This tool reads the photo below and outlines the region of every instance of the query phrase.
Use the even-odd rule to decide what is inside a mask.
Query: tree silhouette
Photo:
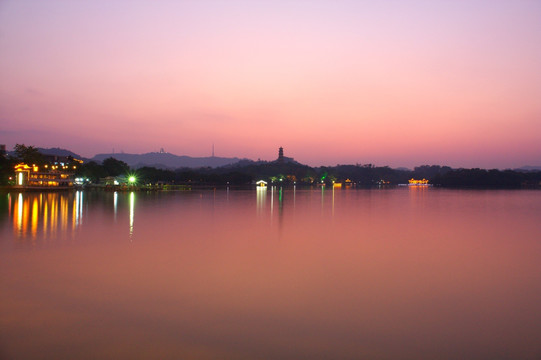
[[[112,157],[111,157],[104,160],[103,159],[102,165],[109,177],[110,176],[116,176],[120,175],[125,174],[129,171],[129,166],[124,162],[116,159]]]
[[[44,157],[35,146],[26,146],[23,144],[16,144],[14,148],[17,160],[24,163],[32,165],[32,164],[41,165],[45,163]]]

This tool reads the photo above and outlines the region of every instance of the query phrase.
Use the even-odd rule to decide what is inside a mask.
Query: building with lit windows
[[[24,163],[21,163],[15,166],[15,186],[22,188],[66,188],[73,187],[74,181],[74,177],[73,177],[76,166],[60,165],[45,165],[41,166],[35,165],[30,166]]]
[[[422,180],[417,180],[413,178],[409,180],[409,184],[407,185],[414,186],[426,186],[430,185],[428,182],[428,180],[423,178]]]

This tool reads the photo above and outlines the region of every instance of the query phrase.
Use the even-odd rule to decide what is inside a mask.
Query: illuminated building
[[[267,182],[263,180],[260,180],[256,182],[256,185],[259,187],[265,187],[267,186]]]
[[[423,178],[422,180],[417,180],[412,178],[412,179],[409,180],[409,185],[412,186],[428,186],[428,180]]]
[[[21,163],[15,166],[15,171],[16,187],[30,188],[51,187],[59,188],[72,187],[74,182],[73,177],[73,171],[77,166],[59,165],[48,165],[38,166],[34,164],[30,166],[24,163]]]

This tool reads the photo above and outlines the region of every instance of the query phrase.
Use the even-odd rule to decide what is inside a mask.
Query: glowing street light
[[[128,180],[130,184],[134,184],[136,181],[136,177],[132,175],[133,176],[129,176]]]

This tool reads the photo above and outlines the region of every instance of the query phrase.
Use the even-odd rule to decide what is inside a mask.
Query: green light
[[[135,176],[130,176],[128,179],[129,182],[131,183],[135,183],[136,181],[136,180]]]

